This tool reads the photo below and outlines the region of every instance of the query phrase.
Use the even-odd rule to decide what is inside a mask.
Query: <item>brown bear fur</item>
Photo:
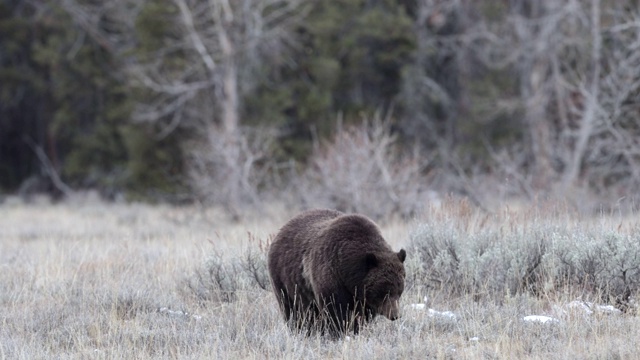
[[[399,299],[404,289],[405,271],[403,263],[406,256],[406,251],[393,252],[382,236],[377,225],[364,216],[355,214],[346,215],[338,211],[320,209],[307,211],[295,217],[283,226],[271,245],[268,256],[268,265],[273,288],[286,321],[296,330],[306,328],[308,334],[312,330],[317,329],[337,336],[351,330],[357,333],[362,322],[369,320],[379,314],[393,320],[399,317]]]

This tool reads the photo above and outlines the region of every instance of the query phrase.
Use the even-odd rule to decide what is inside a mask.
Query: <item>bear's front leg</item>
[[[355,317],[355,308],[353,295],[344,290],[327,291],[322,293],[320,301],[323,314],[324,330],[336,338],[344,335],[348,332],[352,330],[357,334],[359,329],[358,322]]]

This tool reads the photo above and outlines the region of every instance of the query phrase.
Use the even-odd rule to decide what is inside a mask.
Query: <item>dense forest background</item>
[[[580,208],[595,209],[625,203],[633,205],[640,188],[640,3],[634,0],[183,0],[3,0],[0,4],[0,194],[46,192],[60,198],[85,189],[96,189],[103,197],[179,203],[197,201],[223,206],[236,214],[270,196],[304,205],[324,205],[382,216],[392,213],[410,214],[444,193],[460,194],[489,209],[493,200],[561,198]]]

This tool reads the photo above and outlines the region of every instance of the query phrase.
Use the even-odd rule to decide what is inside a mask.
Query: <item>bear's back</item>
[[[322,209],[312,209],[304,212],[293,218],[284,225],[281,229],[275,241],[289,242],[294,243],[299,246],[306,246],[311,241],[318,238],[332,221],[344,215],[344,214],[336,210]]]
[[[342,248],[353,248],[354,251],[361,252],[364,250],[376,252],[381,251],[391,251],[389,246],[382,236],[379,228],[371,219],[359,214],[344,214],[331,220],[330,224],[324,228],[324,232],[322,238],[326,245],[337,245]]]
[[[301,264],[304,253],[315,244],[328,223],[344,214],[336,210],[320,209],[315,209],[306,211],[289,220],[280,230],[270,246],[269,255],[269,265],[271,271],[286,272],[291,271],[291,267]]]

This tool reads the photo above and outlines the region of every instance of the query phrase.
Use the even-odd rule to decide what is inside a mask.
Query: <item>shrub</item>
[[[206,204],[213,204],[221,206],[236,219],[240,217],[243,209],[249,206],[255,209],[257,204],[261,203],[260,189],[265,186],[268,178],[273,135],[271,131],[263,129],[243,129],[237,133],[230,134],[216,127],[209,127],[206,139],[201,143],[193,146],[192,155],[189,162],[190,178],[192,186],[198,199]]]
[[[592,227],[583,222],[574,225],[562,223],[562,219],[531,214],[523,218],[514,218],[508,213],[484,215],[481,221],[472,221],[458,216],[439,218],[418,225],[411,235],[410,252],[415,258],[408,263],[408,281],[410,285],[437,290],[451,296],[469,294],[476,298],[488,297],[498,299],[502,296],[526,293],[541,296],[569,290],[579,295],[595,297],[624,306],[640,288],[640,236],[633,234],[627,234],[604,226]]]
[[[557,274],[563,285],[574,285],[587,290],[601,292],[605,300],[612,301],[625,305],[631,295],[637,293],[640,286],[640,238],[636,235],[624,234],[617,232],[609,231],[601,234],[587,233],[576,234],[572,236],[558,236],[556,240],[556,250]]]
[[[400,153],[396,147],[396,137],[392,135],[387,124],[378,119],[371,121],[365,121],[359,126],[340,128],[330,142],[316,147],[298,184],[298,191],[302,203],[317,207],[321,206],[338,209],[342,211],[362,213],[377,219],[385,218],[397,214],[407,217],[417,213],[425,204],[428,193],[423,171],[429,162],[416,152],[405,154]]]
[[[268,249],[271,239],[263,240],[257,238],[252,234],[248,232],[249,246],[237,256],[229,256],[216,251],[205,261],[204,265],[196,269],[194,274],[186,280],[186,289],[202,304],[209,302],[220,303],[227,303],[236,301],[238,291],[256,291],[260,289],[270,291],[271,287],[267,266],[267,257]]]

